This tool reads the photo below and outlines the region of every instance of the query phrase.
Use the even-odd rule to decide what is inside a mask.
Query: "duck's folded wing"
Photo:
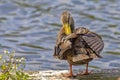
[[[82,36],[83,38],[91,49],[97,53],[95,54],[98,54],[103,50],[104,44],[102,39],[98,34],[91,32],[88,33]]]
[[[61,44],[57,45],[59,46],[56,46],[54,50],[56,50],[54,52],[54,56],[57,58],[64,60],[66,59],[66,55],[67,55],[66,51],[70,49],[71,49],[71,42],[68,40],[63,40],[65,41],[61,42]]]

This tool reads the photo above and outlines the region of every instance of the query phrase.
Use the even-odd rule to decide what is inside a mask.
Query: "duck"
[[[74,20],[70,12],[66,11],[63,11],[61,15],[61,20],[62,26],[60,30],[57,35],[56,41],[54,49],[54,53],[53,56],[58,59],[62,60],[66,60],[68,62],[69,66],[69,73],[65,75],[68,77],[72,77],[76,75],[73,74],[73,71],[72,66],[86,65],[86,67],[85,71],[83,71],[82,75],[87,75],[91,73],[88,70],[89,62],[96,58],[102,58],[102,56],[100,54],[104,47],[104,43],[101,36],[94,32],[84,27],[80,27],[76,28],[75,29]]]

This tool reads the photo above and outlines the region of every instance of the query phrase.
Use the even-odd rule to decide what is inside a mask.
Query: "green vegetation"
[[[22,57],[20,58],[15,57],[15,52],[13,51],[14,52],[10,52],[6,50],[5,49],[4,53],[0,54],[0,73],[1,71],[0,76],[0,80],[26,80],[30,77],[28,75],[23,72],[23,70],[25,66],[25,58]]]

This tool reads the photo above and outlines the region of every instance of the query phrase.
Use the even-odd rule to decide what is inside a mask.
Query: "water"
[[[120,62],[119,64],[120,58],[120,1],[118,0],[79,0],[81,1],[75,0],[55,0],[57,1],[46,0],[0,0],[0,51],[1,53],[6,49],[11,51],[14,50],[16,51],[16,56],[21,57],[25,57],[26,59],[26,65],[25,70],[42,70],[55,69],[59,70],[64,69],[68,69],[68,66],[66,61],[61,61],[53,58],[53,50],[55,42],[57,32],[58,32],[61,26],[60,20],[60,16],[62,12],[62,11],[66,10],[70,11],[75,20],[75,24],[77,27],[82,26],[86,27],[92,31],[96,32],[101,35],[105,43],[104,51],[100,54],[104,57],[101,59],[94,60],[90,63],[90,67],[91,69],[98,68],[104,69],[113,68],[119,68],[120,66]],[[79,66],[74,68],[75,69],[80,69],[85,67],[83,66]]]

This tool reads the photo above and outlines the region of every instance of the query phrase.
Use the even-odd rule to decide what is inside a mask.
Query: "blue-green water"
[[[70,11],[75,20],[75,23],[76,27],[83,26],[91,30],[92,31],[96,32],[101,35],[105,43],[104,51],[100,54],[104,57],[102,59],[98,59],[94,60],[90,63],[90,67],[93,68],[100,68],[104,69],[113,68],[119,68],[120,66],[120,14],[120,0],[0,0],[0,51],[1,53],[6,49],[11,51],[14,50],[16,51],[16,56],[21,57],[25,57],[27,65],[26,64],[25,70],[36,70],[57,69],[68,69],[68,66],[66,61],[62,61],[54,59],[52,55],[53,55],[53,50],[57,33],[59,30],[61,26],[60,20],[60,16],[63,11],[66,10]],[[80,69],[85,67],[83,66],[79,66],[74,68],[75,69]]]

